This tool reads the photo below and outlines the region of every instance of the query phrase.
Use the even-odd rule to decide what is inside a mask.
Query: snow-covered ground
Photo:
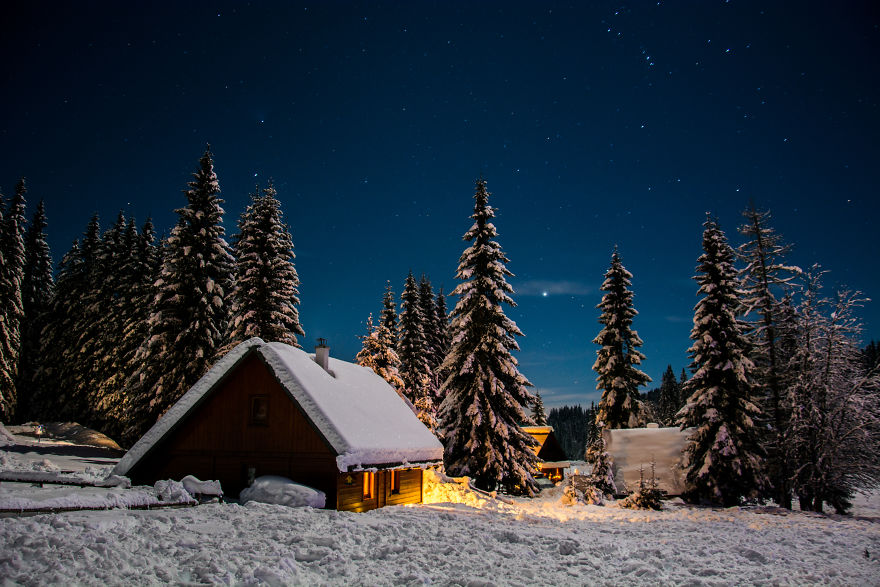
[[[878,494],[858,498],[855,518],[778,511],[771,508],[704,509],[672,503],[662,512],[624,510],[613,506],[562,506],[560,487],[543,492],[539,499],[494,500],[453,483],[432,483],[427,487],[424,505],[392,507],[361,514],[262,504],[211,504],[182,509],[85,511],[0,518],[0,576],[5,584],[130,584],[181,583],[526,585],[538,584],[677,584],[700,585],[759,584],[803,585],[808,584],[880,585],[880,520],[857,517],[878,515]],[[0,506],[18,490],[4,481],[0,485]],[[14,459],[20,467],[27,457],[19,453]],[[0,446],[7,459],[1,469],[15,464]],[[30,488],[31,493],[66,490]],[[74,494],[96,489],[66,488]]]

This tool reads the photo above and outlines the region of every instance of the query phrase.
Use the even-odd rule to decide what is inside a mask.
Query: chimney
[[[319,338],[317,346],[315,348],[315,362],[323,368],[327,372],[332,374],[329,369],[329,347],[325,338]]]

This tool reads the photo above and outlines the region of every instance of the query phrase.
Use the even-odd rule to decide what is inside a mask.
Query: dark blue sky
[[[507,312],[525,332],[518,357],[523,371],[552,405],[596,400],[594,361],[600,285],[615,243],[634,278],[637,329],[644,340],[645,369],[657,383],[668,362],[677,372],[685,366],[696,287],[692,280],[706,211],[716,213],[734,245],[740,242],[736,229],[749,199],[774,213],[774,227],[796,247],[789,261],[806,267],[817,261],[829,270],[828,291],[840,283],[880,297],[877,251],[878,71],[880,16],[874,2],[578,2],[214,3],[4,2],[0,7],[3,105],[0,115],[0,185],[9,196],[19,175],[29,178],[29,201],[46,198],[52,254],[57,262],[96,211],[107,227],[120,209],[167,232],[206,142],[211,143],[226,210],[229,235],[255,184],[274,178],[296,246],[306,348],[319,336],[329,338],[335,356],[353,359],[367,313],[379,311],[384,281],[390,278],[398,295],[409,269],[450,291],[473,204],[474,179],[484,174],[498,212],[499,241],[509,256],[518,307]],[[866,339],[879,336],[880,312],[875,301],[865,308]]]

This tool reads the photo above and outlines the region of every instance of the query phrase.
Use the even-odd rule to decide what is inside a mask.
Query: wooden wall
[[[253,468],[255,476],[280,475],[322,491],[326,494],[329,508],[335,503],[338,471],[333,450],[281,387],[259,357],[253,354],[240,364],[187,419],[128,474],[135,483],[152,483],[160,479],[179,479],[190,473],[204,480],[219,479],[226,495],[234,497],[248,484],[248,469]],[[265,422],[254,423],[251,412],[254,395],[263,396],[268,403]]]
[[[363,512],[388,505],[398,505],[422,502],[422,485],[423,471],[419,469],[401,469],[400,474],[400,491],[392,494],[390,470],[375,471],[375,486],[372,499],[364,499],[363,492],[363,479],[364,473],[343,473],[338,476],[336,509],[343,511]],[[346,482],[350,476],[351,483]]]

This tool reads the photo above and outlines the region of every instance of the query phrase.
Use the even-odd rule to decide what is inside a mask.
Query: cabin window
[[[400,492],[401,471],[396,469],[391,471],[390,470],[391,478],[391,494],[399,494]]]
[[[374,495],[375,477],[375,472],[363,472],[363,500],[372,499]]]
[[[268,426],[269,403],[269,399],[267,395],[254,395],[250,397],[250,424],[256,426]]]

